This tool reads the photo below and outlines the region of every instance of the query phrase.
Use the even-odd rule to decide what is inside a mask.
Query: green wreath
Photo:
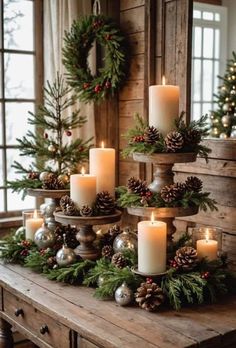
[[[113,95],[116,90],[121,86],[127,74],[127,59],[125,44],[125,39],[117,25],[110,19],[101,15],[91,15],[80,20],[73,22],[70,32],[65,33],[63,53],[63,63],[67,71],[67,83],[79,93],[80,100],[87,102],[93,101],[97,102],[105,98],[109,95]],[[89,67],[87,57],[95,39],[98,44],[105,48],[104,67],[100,68],[97,75],[93,76]]]

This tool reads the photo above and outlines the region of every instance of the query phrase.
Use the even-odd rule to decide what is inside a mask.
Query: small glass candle
[[[197,251],[199,261],[200,259],[207,258],[209,262],[210,261],[216,260],[218,256],[218,254],[221,248],[221,231],[219,228],[209,227],[202,227],[198,229],[193,229],[193,243]]]
[[[42,225],[44,221],[41,211],[34,209],[36,210],[31,210],[23,211],[23,225],[25,228],[25,238],[28,239],[34,240],[34,236],[36,232]]]

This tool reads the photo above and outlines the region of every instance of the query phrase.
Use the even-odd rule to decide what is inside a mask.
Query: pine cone
[[[81,216],[86,217],[92,216],[93,212],[93,209],[87,205],[84,205],[80,210],[80,212]]]
[[[47,177],[43,180],[42,181],[42,188],[44,189],[48,189],[57,190],[62,189],[64,188],[64,184],[63,184],[60,182],[59,182],[57,177],[56,174],[52,173],[49,173]]]
[[[180,199],[183,194],[185,190],[185,185],[180,183],[176,183],[168,186],[164,186],[160,191],[161,197],[166,203],[172,203],[172,202],[177,200]]]
[[[116,206],[115,202],[113,198],[109,193],[108,191],[103,191],[99,193],[98,193],[96,197],[95,205],[95,209],[97,213],[97,215],[110,215],[114,213],[115,211]]]
[[[203,185],[202,181],[198,178],[194,176],[189,176],[191,177],[187,177],[185,184],[187,190],[195,192],[200,192],[202,189]]]
[[[135,294],[135,299],[137,303],[138,303],[140,307],[148,311],[156,311],[160,305],[164,302],[164,295],[162,289],[155,283],[151,283],[147,282],[145,283],[141,283],[141,285],[137,290]]]
[[[108,259],[111,259],[114,253],[113,248],[111,245],[105,245],[102,249],[102,256]]]
[[[144,135],[145,141],[146,142],[149,144],[154,144],[160,139],[160,135],[158,129],[153,126],[149,126],[146,131]]]
[[[64,212],[65,215],[70,216],[79,216],[79,211],[76,206],[74,202],[70,203],[72,204],[67,204],[66,208]]]
[[[32,180],[39,179],[39,172],[29,172],[27,176],[28,178],[28,179]]]
[[[137,179],[133,177],[132,177],[128,180],[128,184],[127,186],[129,190],[130,191],[132,192],[140,195],[143,196],[145,195],[148,189],[147,184],[146,182],[139,179]]]
[[[48,258],[47,260],[47,264],[51,270],[52,269],[53,269],[54,266],[57,265],[56,257],[54,256],[52,256]]]
[[[193,147],[201,142],[201,134],[198,130],[194,129],[188,129],[184,135],[184,144],[187,146]]]
[[[112,264],[113,264],[118,268],[123,268],[127,265],[127,261],[126,259],[121,252],[119,252],[115,253],[112,257],[112,261],[111,259]]]
[[[184,141],[183,137],[180,132],[175,131],[171,131],[173,132],[168,133],[165,139],[165,144],[168,152],[177,152],[183,148]]]
[[[61,197],[60,202],[60,206],[63,212],[64,212],[64,209],[65,211],[67,206],[69,203],[69,205],[73,202],[71,198],[69,197],[71,196],[65,195]]]
[[[79,245],[79,243],[76,238],[77,230],[76,228],[69,226],[71,225],[66,226],[58,225],[55,230],[56,242],[56,244],[59,246],[56,248],[60,249],[62,246],[64,242],[63,234],[64,236],[65,234],[65,241],[68,247],[74,249]]]
[[[192,270],[196,265],[198,260],[197,257],[197,251],[192,247],[188,246],[184,246],[176,251],[176,255],[174,259],[179,267],[180,267],[184,270]]]

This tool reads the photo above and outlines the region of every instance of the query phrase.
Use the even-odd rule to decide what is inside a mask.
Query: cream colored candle
[[[90,149],[89,156],[89,168],[90,174],[96,175],[97,179],[97,193],[103,191],[108,191],[113,197],[115,193],[115,149],[111,148],[105,148],[103,142],[101,148],[94,148]]]
[[[82,168],[81,174],[74,174],[70,176],[70,196],[71,198],[77,206],[79,208],[80,208],[85,205],[92,206],[95,201],[96,197],[96,176],[94,175],[89,174],[85,174],[84,168]]]
[[[38,217],[37,212],[36,210],[35,210],[32,218],[30,218],[26,219],[25,224],[25,235],[26,239],[29,239],[34,240],[34,236],[37,230],[41,227],[43,223],[43,219],[42,217]]]
[[[174,129],[174,121],[179,115],[179,96],[180,94],[178,86],[170,85],[166,85],[163,78],[163,85],[154,85],[149,87],[149,125],[155,127],[165,136],[166,134]]]
[[[138,223],[138,270],[143,273],[149,275],[153,273],[161,273],[166,271],[166,264],[167,242],[167,228],[166,223],[159,221],[142,221]]]
[[[210,261],[217,259],[218,246],[218,242],[214,240],[209,239],[207,234],[205,239],[198,240],[196,244],[197,248],[197,254],[199,259],[201,259],[205,257]]]

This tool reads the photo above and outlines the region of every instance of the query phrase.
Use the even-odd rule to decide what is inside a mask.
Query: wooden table
[[[95,348],[99,347],[114,348],[181,348],[185,347],[224,348],[236,348],[236,298],[227,299],[224,303],[187,309],[178,312],[163,310],[157,313],[149,313],[135,307],[120,307],[113,301],[99,301],[93,297],[93,289],[72,286],[53,282],[23,267],[10,265],[0,265],[1,310],[0,315],[0,348],[12,348],[11,333],[11,325],[37,345],[44,348]]]

